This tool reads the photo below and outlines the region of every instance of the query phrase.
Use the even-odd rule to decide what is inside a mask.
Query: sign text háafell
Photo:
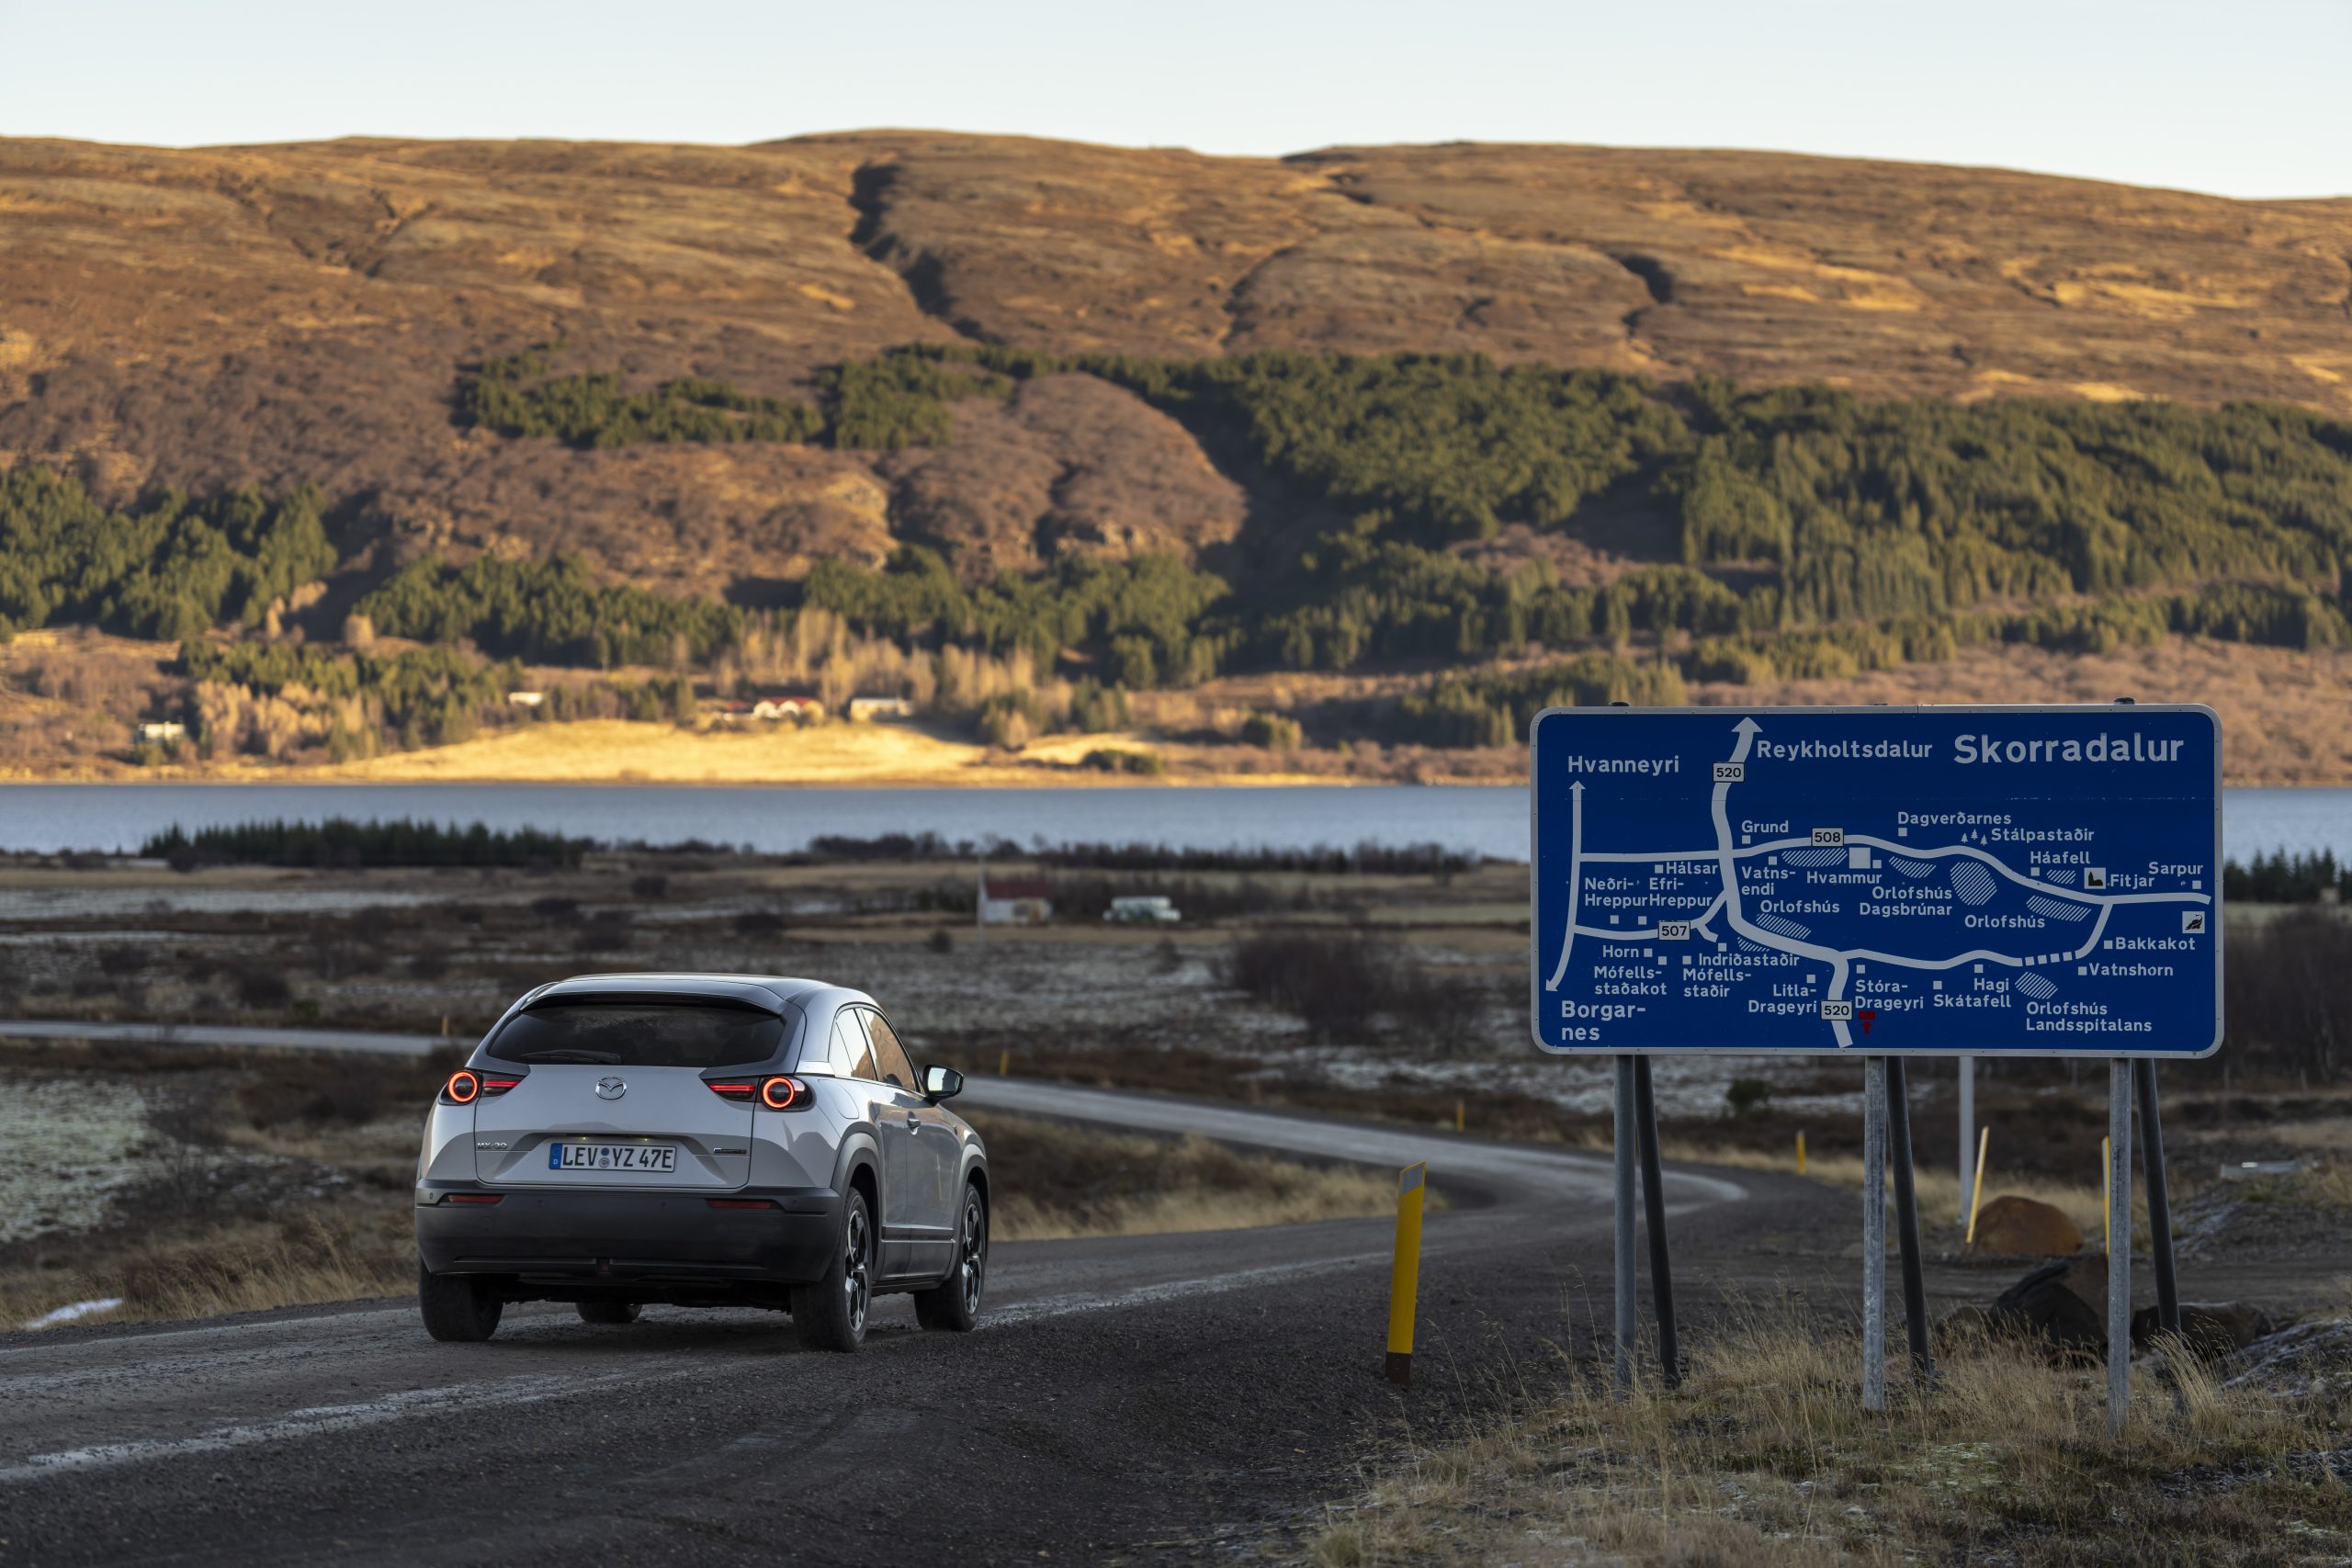
[[[2199,705],[2053,706],[2049,708],[1547,709],[1532,727],[1532,1007],[1536,1043],[1555,1052],[1820,1052],[2195,1056],[2220,1042],[2221,871],[2219,719]]]

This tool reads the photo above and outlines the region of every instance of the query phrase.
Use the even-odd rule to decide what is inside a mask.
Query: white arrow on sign
[[[1566,927],[1557,964],[1546,983],[1546,990],[1556,990],[1565,975],[1576,932],[1580,881],[1581,799],[1584,787],[1580,781],[1571,784],[1571,850],[1568,874],[1569,902]]]

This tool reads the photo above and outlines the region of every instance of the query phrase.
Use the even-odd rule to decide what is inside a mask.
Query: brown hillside
[[[885,457],[789,446],[645,447],[591,454],[456,427],[449,404],[458,362],[560,333],[585,359],[649,378],[692,371],[783,394],[820,364],[913,340],[967,336],[1045,347],[1196,355],[1264,348],[1438,349],[1759,382],[1820,378],[1873,394],[2265,397],[2352,413],[2352,203],[2244,202],[2007,173],[1747,153],[1489,146],[1331,150],[1277,161],[1003,139],[878,130],[743,148],[383,141],[182,152],[0,141],[0,455],[65,460],[118,498],[144,484],[314,483],[397,527],[397,547],[584,547],[640,580],[714,590],[741,579],[790,579],[825,552],[879,558],[894,538],[940,543],[968,570],[1034,566],[1057,549],[1190,548],[1233,536],[1257,499],[1216,468],[1177,423],[1091,378],[1046,378],[1000,405],[961,407],[956,446]]]

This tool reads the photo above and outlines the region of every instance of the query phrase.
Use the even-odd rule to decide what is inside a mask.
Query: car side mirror
[[[934,1103],[952,1098],[960,1093],[964,1086],[964,1075],[954,1069],[941,1065],[927,1065],[922,1070],[922,1093],[926,1100]]]

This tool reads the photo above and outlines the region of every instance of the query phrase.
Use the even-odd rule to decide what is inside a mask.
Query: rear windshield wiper
[[[526,1054],[519,1060],[534,1063],[576,1063],[600,1065],[615,1065],[620,1061],[619,1052],[603,1052],[577,1049],[553,1049]]]

